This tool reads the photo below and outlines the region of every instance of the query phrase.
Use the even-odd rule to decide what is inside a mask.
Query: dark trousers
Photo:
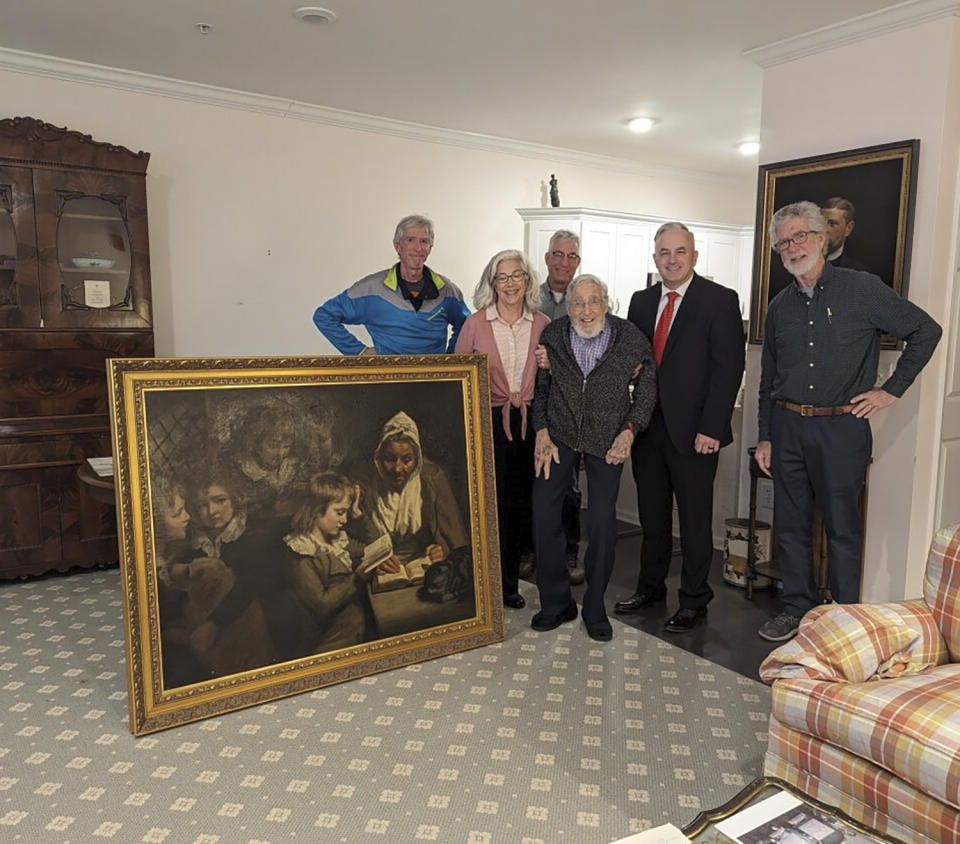
[[[537,560],[536,577],[542,611],[547,615],[560,615],[573,601],[565,557],[566,543],[562,523],[562,505],[571,483],[573,467],[581,460],[579,453],[559,444],[560,464],[551,464],[550,479],[544,479],[542,474],[534,479],[533,492],[534,543]],[[584,454],[589,499],[588,512],[588,544],[584,562],[587,588],[583,601],[583,619],[593,623],[606,619],[604,593],[613,568],[616,536],[616,503],[623,465],[608,465],[604,459]]]
[[[498,527],[503,595],[518,593],[519,552],[532,546],[532,510],[531,503],[534,459],[534,434],[530,422],[525,439],[521,435],[521,414],[518,408],[510,407],[510,425],[512,440],[508,440],[503,427],[502,408],[496,407],[492,413],[493,445],[495,467]]]
[[[639,518],[643,529],[640,570],[637,591],[663,592],[671,561],[673,538],[673,500],[676,495],[679,520],[682,561],[679,601],[680,608],[699,609],[706,606],[714,595],[707,579],[713,558],[713,490],[719,454],[686,454],[678,451],[670,439],[663,416],[657,409],[647,431],[635,440],[632,451],[632,466],[637,489]]]
[[[562,522],[566,545],[566,552],[568,556],[578,554],[581,535],[580,510],[582,501],[579,486],[580,460],[576,460],[572,468],[571,486],[564,498],[562,508]]]
[[[832,417],[804,417],[775,405],[771,415],[772,471],[775,500],[776,559],[782,575],[784,611],[800,618],[821,600],[814,576],[812,534],[815,504],[820,506],[827,538],[829,569],[828,581],[832,596],[838,603],[853,603],[859,601],[862,547],[862,530],[859,499],[872,449],[872,437],[869,422],[849,414]]]

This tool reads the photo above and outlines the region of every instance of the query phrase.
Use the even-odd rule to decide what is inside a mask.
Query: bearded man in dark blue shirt
[[[760,627],[759,636],[769,641],[784,641],[796,634],[801,616],[821,601],[813,572],[812,526],[815,504],[820,506],[827,535],[830,595],[840,604],[859,601],[862,549],[862,534],[859,498],[873,446],[869,418],[902,396],[932,356],[941,335],[941,327],[916,305],[900,297],[875,274],[836,267],[826,262],[827,224],[819,208],[812,201],[786,205],[775,213],[770,225],[771,244],[795,280],[771,300],[765,323],[759,394],[759,441],[755,457],[762,471],[774,478],[776,557],[783,579],[783,611]],[[880,387],[876,387],[881,336],[886,333],[907,342],[894,371]]]

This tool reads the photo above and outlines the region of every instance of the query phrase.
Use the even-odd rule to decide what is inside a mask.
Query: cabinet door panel
[[[62,469],[60,506],[62,555],[65,564],[87,567],[95,565],[114,564],[118,562],[118,540],[114,506],[96,501],[76,475],[76,465]],[[109,454],[108,443],[99,453]]]
[[[142,178],[112,173],[73,171],[37,171],[33,174],[37,211],[37,237],[40,263],[41,314],[46,328],[148,328],[151,323],[151,314],[145,186]]]
[[[37,251],[31,171],[22,167],[0,166],[0,328],[32,328],[38,326],[40,317]]]
[[[29,469],[25,470],[0,471],[0,578],[13,578],[44,571],[52,567],[60,558],[60,526],[57,470]]]

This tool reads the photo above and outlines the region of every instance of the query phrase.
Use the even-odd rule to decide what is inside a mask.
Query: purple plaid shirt
[[[604,317],[604,326],[600,333],[592,338],[586,339],[581,337],[574,328],[572,321],[569,328],[571,344],[574,356],[584,376],[588,376],[607,349],[609,345],[612,333],[610,322]]]

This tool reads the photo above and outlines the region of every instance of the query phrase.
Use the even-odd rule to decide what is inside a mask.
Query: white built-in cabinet
[[[667,218],[650,215],[582,208],[522,208],[517,210],[524,223],[524,251],[540,274],[541,280],[547,275],[543,257],[548,249],[550,237],[560,228],[575,232],[581,239],[580,251],[582,258],[579,272],[594,274],[606,282],[610,290],[611,311],[625,317],[632,293],[647,286],[648,274],[656,274],[656,268],[652,259],[654,234]],[[694,234],[698,254],[697,272],[738,291],[742,314],[748,315],[753,253],[753,226],[735,226],[716,223],[684,221]]]

